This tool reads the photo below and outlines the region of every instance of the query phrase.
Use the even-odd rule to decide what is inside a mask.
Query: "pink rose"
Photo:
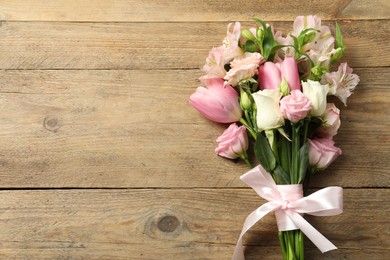
[[[322,117],[325,123],[316,131],[316,136],[319,136],[325,138],[331,138],[336,135],[339,128],[341,124],[340,117],[340,110],[332,103],[328,103],[324,114]]]
[[[282,99],[281,98],[280,104],[280,108],[281,112],[284,117],[285,118],[295,123],[304,118],[305,118],[308,113],[311,109],[311,103],[309,99],[299,90],[292,90],[290,94]]]
[[[220,156],[225,157],[231,159],[235,159],[239,157],[246,157],[246,152],[248,148],[248,139],[245,126],[241,126],[239,127],[234,123],[230,125],[216,141],[218,142],[218,146],[214,151]]]
[[[259,65],[265,61],[263,57],[262,57],[260,53],[252,53],[247,52],[243,56],[235,58],[230,64],[231,68],[227,73],[224,79],[228,81],[225,83],[235,87],[241,80],[251,78],[256,74],[257,74]]]
[[[213,121],[221,123],[230,123],[235,122],[240,120],[242,113],[238,99],[238,94],[232,87],[228,85],[224,86],[224,82],[223,79],[207,79],[206,82],[207,88],[203,87],[198,87],[195,93],[192,94],[189,99],[189,103],[197,110],[203,115],[207,118]]]
[[[299,77],[297,64],[295,60],[292,56],[286,56],[284,60],[281,63],[265,62],[264,65],[260,66],[258,74],[259,80],[260,89],[264,90],[265,89],[275,89],[279,87],[283,77],[289,85],[290,90],[301,89],[300,85],[300,81]]]
[[[310,165],[320,170],[322,170],[326,168],[340,155],[341,155],[341,149],[338,148],[334,146],[334,141],[330,139],[322,138],[316,138],[312,140],[309,140],[309,157]]]

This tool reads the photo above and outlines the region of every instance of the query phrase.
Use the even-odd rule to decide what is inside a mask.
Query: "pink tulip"
[[[340,154],[341,156],[341,149],[338,148],[334,146],[334,141],[330,139],[322,138],[316,138],[312,140],[309,140],[309,157],[310,165],[316,168],[317,169],[322,170],[329,166]]]
[[[299,90],[292,90],[290,94],[282,99],[280,102],[280,108],[281,112],[284,117],[285,118],[295,123],[302,119],[304,119],[308,113],[311,109],[311,103],[309,99]]]
[[[291,90],[299,90],[301,89],[300,85],[300,81],[299,77],[297,64],[295,60],[292,56],[286,56],[284,60],[281,63],[277,64],[271,62],[267,62],[260,66],[258,74],[259,80],[260,89],[264,90],[265,89],[275,89],[279,87],[283,77],[285,78]]]
[[[235,159],[239,157],[246,157],[246,152],[248,148],[248,139],[245,126],[238,127],[235,123],[230,125],[216,141],[219,143],[215,151],[219,156],[225,157],[231,159]]]
[[[291,56],[286,56],[284,60],[281,65],[281,71],[282,77],[284,77],[288,84],[290,88],[290,90],[299,90],[301,89],[297,63],[296,63],[295,59]]]
[[[278,88],[280,84],[282,79],[280,70],[276,64],[272,62],[265,62],[264,65],[260,66],[258,74],[260,88],[261,90],[268,89],[276,89]]]
[[[207,88],[203,87],[198,87],[195,93],[192,94],[189,99],[189,103],[204,116],[209,119],[216,122],[223,123],[230,123],[235,122],[240,120],[242,113],[238,99],[238,94],[232,87],[228,85],[224,86],[224,80],[219,78],[205,80],[206,82]]]

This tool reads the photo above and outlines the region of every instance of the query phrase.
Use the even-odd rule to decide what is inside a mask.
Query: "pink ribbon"
[[[244,260],[244,249],[242,243],[243,236],[253,225],[270,212],[275,212],[279,231],[285,231],[299,229],[319,248],[322,253],[338,248],[333,244],[312,226],[300,215],[305,213],[316,216],[329,216],[341,214],[343,210],[342,187],[328,187],[320,190],[306,197],[303,198],[302,185],[276,185],[271,175],[260,165],[241,176],[241,180],[256,191],[259,196],[269,201],[264,204],[248,215],[244,223],[243,228],[234,251],[232,260]]]

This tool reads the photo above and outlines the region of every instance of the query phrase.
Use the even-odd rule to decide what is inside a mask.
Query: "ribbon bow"
[[[244,223],[243,228],[234,251],[232,260],[245,260],[242,242],[243,235],[257,222],[266,215],[271,212],[275,211],[275,214],[279,231],[285,231],[299,229],[319,248],[322,253],[338,248],[326,238],[305,220],[301,215],[305,213],[316,216],[329,216],[341,214],[343,209],[342,192],[342,187],[328,187],[320,190],[306,197],[303,198],[302,185],[276,185],[270,174],[260,165],[259,165],[240,177],[242,181],[255,190],[258,195],[268,201],[264,204],[248,215]]]

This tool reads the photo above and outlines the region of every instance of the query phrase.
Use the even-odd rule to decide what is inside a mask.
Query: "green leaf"
[[[281,166],[277,165],[275,169],[273,170],[274,176],[275,179],[276,177],[276,183],[279,184],[291,184],[290,181],[290,176],[288,174]]]
[[[269,27],[264,30],[264,33],[263,46],[264,50],[263,57],[267,60],[271,60],[273,59],[273,55],[271,55],[271,52],[274,47],[278,45],[274,38],[271,28],[272,27]]]
[[[336,23],[336,47],[339,48],[345,49],[345,47],[343,43],[343,37],[339,26],[337,22]]]
[[[307,142],[300,148],[299,153],[299,172],[298,177],[299,175],[298,182],[298,183],[302,183],[306,175],[307,170],[309,165],[309,143]]]
[[[276,159],[270,146],[269,143],[266,138],[262,133],[257,133],[257,136],[256,141],[254,146],[254,150],[256,158],[264,168],[266,171],[270,172],[274,170],[276,166]]]
[[[265,22],[257,18],[253,18],[251,19],[261,24],[264,30],[266,29],[266,24],[264,23]]]

